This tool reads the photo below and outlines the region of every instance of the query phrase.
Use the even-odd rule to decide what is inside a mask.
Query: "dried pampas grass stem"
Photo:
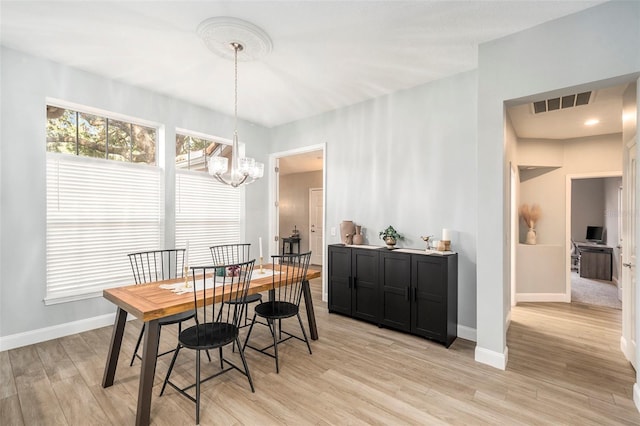
[[[530,228],[534,228],[536,223],[541,216],[541,211],[539,205],[535,204],[534,203],[531,207],[527,204],[522,204],[519,209],[519,216],[522,217],[526,225]]]

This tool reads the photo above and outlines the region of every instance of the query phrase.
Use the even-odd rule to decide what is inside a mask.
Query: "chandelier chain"
[[[238,121],[237,117],[238,101],[238,51],[243,47],[237,43],[233,43],[234,51],[234,72],[235,86],[234,95],[235,99],[234,110],[234,132],[237,136],[237,121]]]

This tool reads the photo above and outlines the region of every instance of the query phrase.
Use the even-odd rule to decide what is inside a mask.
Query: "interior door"
[[[323,245],[323,188],[311,188],[309,191],[309,239],[310,237],[309,247],[312,252],[310,263],[316,265],[322,265]]]
[[[636,204],[637,198],[636,194],[637,182],[637,148],[635,134],[625,146],[625,169],[623,177],[624,198],[623,235],[622,256],[623,260],[622,277],[622,289],[623,295],[622,304],[623,308],[622,347],[625,356],[636,369],[636,259]]]

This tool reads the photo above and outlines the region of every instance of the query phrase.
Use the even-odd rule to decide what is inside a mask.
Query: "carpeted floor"
[[[571,301],[573,302],[610,307],[618,309],[621,309],[621,302],[618,298],[618,290],[615,284],[611,281],[605,281],[588,279],[580,277],[575,271],[572,271],[571,284]]]

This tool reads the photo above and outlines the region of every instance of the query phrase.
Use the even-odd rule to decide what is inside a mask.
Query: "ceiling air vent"
[[[567,95],[563,96],[535,102],[532,104],[534,113],[537,114],[556,110],[569,108],[588,104],[591,98],[592,92],[590,91],[576,94]]]

